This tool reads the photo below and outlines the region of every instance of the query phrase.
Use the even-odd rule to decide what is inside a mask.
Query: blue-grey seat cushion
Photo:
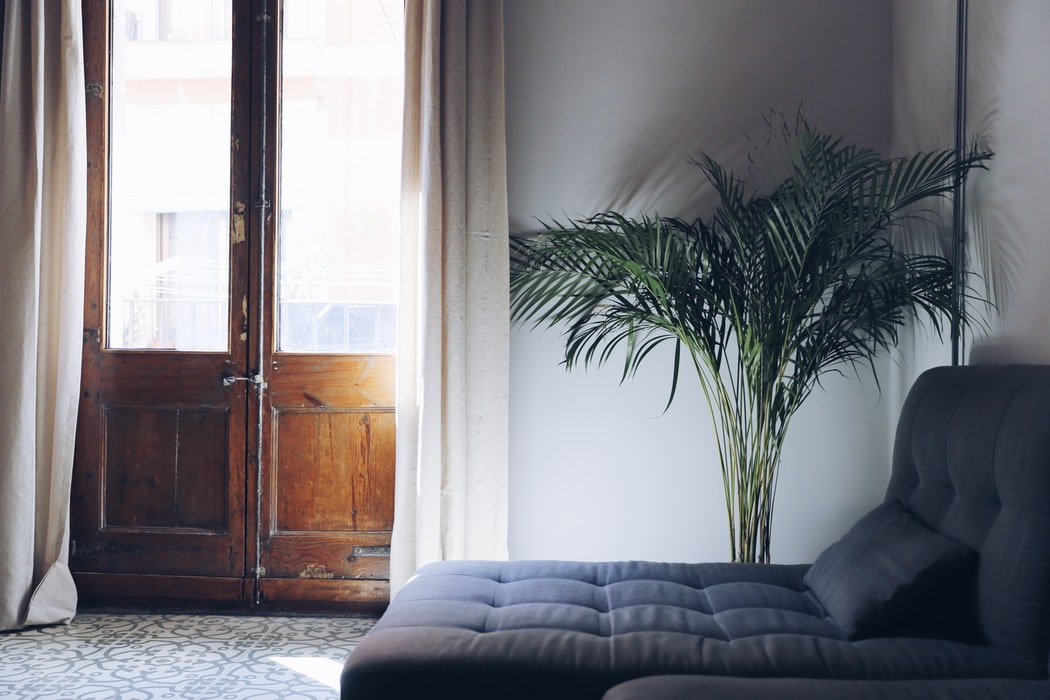
[[[806,565],[546,562],[473,562],[443,562],[426,566],[398,594],[383,617],[348,659],[342,678],[343,697],[358,700],[389,698],[489,698],[598,699],[612,685],[641,675],[693,673],[757,677],[786,676],[860,678],[997,677],[1001,676],[1042,677],[1046,667],[985,646],[918,638],[881,638],[850,642],[803,582]]]

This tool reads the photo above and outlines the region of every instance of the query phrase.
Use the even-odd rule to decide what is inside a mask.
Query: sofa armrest
[[[603,696],[603,700],[1050,700],[1050,681],[1004,678],[921,680],[867,680],[780,678],[750,678],[694,675],[656,676],[636,679],[614,686]]]

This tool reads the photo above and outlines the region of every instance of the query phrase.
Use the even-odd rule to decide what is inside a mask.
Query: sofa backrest
[[[985,640],[996,647],[1044,661],[1050,651],[1050,366],[1021,365],[938,367],[924,373],[914,384],[904,404],[897,429],[887,498],[899,498],[923,523],[976,550],[980,556],[977,583],[977,623]]]

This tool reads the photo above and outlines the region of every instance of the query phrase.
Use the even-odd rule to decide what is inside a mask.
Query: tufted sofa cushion
[[[595,563],[569,562],[473,562],[436,563],[423,568],[376,628],[405,625],[446,626],[480,634],[535,629],[570,632],[598,639],[618,638],[631,633],[671,633],[727,642],[757,635],[789,632],[831,639],[844,639],[841,630],[827,618],[825,611],[801,582],[806,567],[732,564],[689,565],[647,562]]]
[[[342,677],[342,697],[354,700],[432,698],[525,698],[597,700],[614,684],[644,675],[695,673],[757,677],[785,676],[858,678],[1001,677],[1042,677],[1045,667],[987,647],[930,639],[881,638],[850,642],[803,584],[804,565],[545,562],[441,562],[424,567],[399,593],[385,614],[348,660]]]
[[[943,367],[927,371],[915,382],[902,409],[894,444],[893,469],[886,496],[903,502],[924,524],[979,552],[976,611],[981,635],[991,645],[1046,663],[1050,648],[1050,416],[1050,366],[1005,366]]]

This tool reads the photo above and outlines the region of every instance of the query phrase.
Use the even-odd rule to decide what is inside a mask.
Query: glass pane
[[[225,351],[228,346],[230,113],[232,0],[115,0],[113,9],[111,109],[111,192],[108,289],[108,347],[128,349],[156,348],[201,351]]]
[[[399,224],[403,54],[403,0],[286,0],[284,4],[282,50],[282,98],[278,249],[278,303],[277,350],[287,352],[392,352],[395,339],[397,264]]]

